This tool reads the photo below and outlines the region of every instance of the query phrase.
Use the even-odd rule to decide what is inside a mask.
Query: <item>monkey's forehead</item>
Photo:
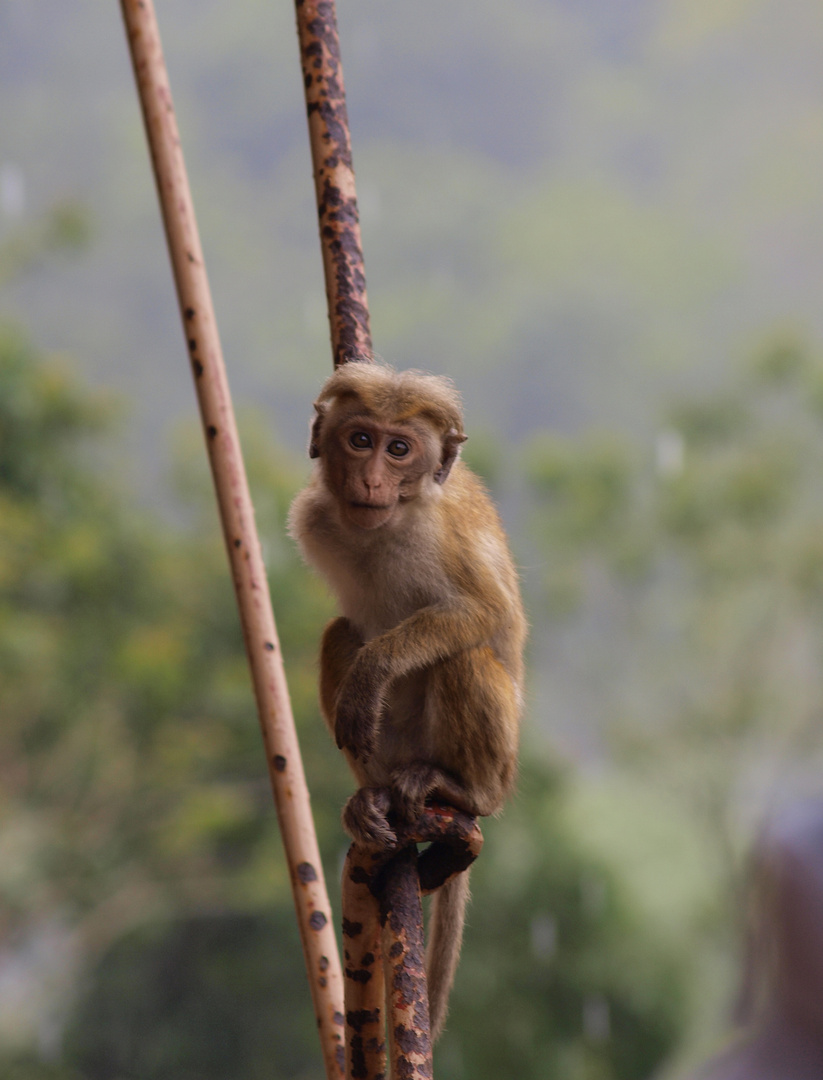
[[[443,433],[452,430],[462,431],[462,417],[442,409],[434,403],[395,396],[385,401],[364,401],[360,395],[346,395],[333,399],[330,404],[331,416],[336,423],[347,423],[359,420],[373,425],[392,426],[402,425],[419,432],[428,431],[433,427]]]
[[[459,395],[450,380],[421,371],[411,370],[401,372],[376,364],[343,364],[327,381],[321,390],[319,402],[333,407],[347,403],[374,416],[403,422],[420,417],[446,430],[453,428],[462,431],[462,409]]]
[[[337,426],[362,426],[385,431],[401,430],[418,434],[431,432],[432,424],[429,418],[421,414],[419,410],[396,410],[384,411],[372,410],[354,405],[348,408],[344,406],[333,409],[333,419]]]

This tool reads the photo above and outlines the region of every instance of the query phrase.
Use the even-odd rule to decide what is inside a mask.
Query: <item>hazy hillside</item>
[[[453,372],[465,390],[473,420],[509,439],[545,423],[569,428],[606,418],[645,426],[657,387],[710,373],[775,320],[791,320],[814,336],[822,333],[823,103],[818,66],[823,14],[813,0],[633,3],[459,2],[451,5],[342,0],[339,13],[377,349],[387,358]],[[152,458],[169,418],[192,411],[192,401],[118,7],[115,3],[7,0],[0,8],[0,155],[6,192],[25,180],[25,210],[6,197],[6,234],[62,198],[81,200],[93,215],[94,245],[80,262],[30,273],[6,295],[3,308],[31,322],[44,346],[73,353],[94,378],[133,394],[140,435],[133,447]],[[232,378],[237,394],[269,407],[283,431],[302,441],[307,399],[330,366],[292,4],[160,0],[157,6]]]

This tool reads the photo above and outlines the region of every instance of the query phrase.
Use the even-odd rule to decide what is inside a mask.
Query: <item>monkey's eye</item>
[[[410,446],[406,441],[399,439],[393,439],[387,446],[388,453],[396,457],[402,457],[407,455],[410,450]]]
[[[364,432],[355,432],[350,437],[350,443],[354,448],[363,449],[372,447],[372,441],[370,436]]]

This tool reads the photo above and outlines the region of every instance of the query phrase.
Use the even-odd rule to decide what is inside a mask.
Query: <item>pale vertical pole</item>
[[[342,972],[275,623],[233,411],[223,358],[152,0],[121,0],[176,286],[187,349],[193,374],[250,667],[271,782],[291,877],[294,898],[328,1080],[342,1080],[344,1073]]]

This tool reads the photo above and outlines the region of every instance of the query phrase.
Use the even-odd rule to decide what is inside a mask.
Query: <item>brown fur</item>
[[[420,372],[398,372],[379,364],[347,364],[326,382],[315,405],[310,454],[318,459],[313,477],[291,506],[290,527],[307,560],[328,580],[343,613],[326,627],[321,646],[320,691],[322,712],[361,787],[344,809],[343,823],[355,840],[391,845],[396,839],[386,815],[392,811],[409,821],[420,814],[427,799],[436,798],[476,816],[498,812],[514,781],[523,677],[522,653],[526,631],[517,576],[500,521],[479,479],[458,458],[464,435],[459,397],[449,381]],[[432,1027],[435,1037],[441,1028],[460,947],[467,882],[446,885],[434,898],[428,960]]]

